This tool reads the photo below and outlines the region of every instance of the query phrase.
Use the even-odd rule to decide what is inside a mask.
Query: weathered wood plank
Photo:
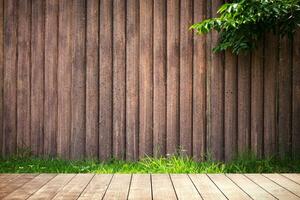
[[[247,174],[245,175],[249,178],[254,182],[265,190],[272,194],[274,196],[279,199],[299,199],[295,195],[283,188],[278,185],[272,181],[265,177],[259,174]]]
[[[264,115],[264,105],[263,101],[264,97],[264,76],[263,53],[263,45],[259,45],[252,53],[251,62],[252,63],[251,70],[251,151],[256,154],[257,157],[262,157],[263,153],[263,129],[264,119],[263,121]]]
[[[201,199],[201,197],[193,184],[187,174],[171,174],[171,179],[173,183],[178,199]]]
[[[131,36],[126,38],[126,160],[138,160],[138,142],[139,120],[139,65],[138,55],[139,53],[139,22],[138,24],[139,16],[139,10],[138,12],[139,0],[127,0],[126,23],[126,35]]]
[[[58,49],[58,8],[59,0],[46,0],[45,11],[45,81],[45,86],[44,90],[45,94],[44,99],[44,118],[47,120],[44,120],[44,154],[54,156],[57,152],[57,116],[58,112],[57,103],[58,88],[57,81]]]
[[[3,121],[4,117],[3,108],[4,97],[3,93],[4,83],[4,0],[0,0],[0,102],[1,100],[0,107],[0,155],[3,155]]]
[[[237,56],[228,51],[225,54],[225,90],[224,119],[224,132],[225,142],[225,161],[228,161],[232,159],[237,155],[238,149],[237,139],[238,135],[237,126],[238,121],[237,117],[237,113],[238,105],[237,107],[238,96],[238,92],[237,87],[238,83],[237,74],[238,69],[237,68]]]
[[[37,174],[25,174],[20,176],[19,175],[18,179],[15,179],[8,184],[1,188],[0,189],[0,199],[2,199],[14,191],[18,188],[22,186],[26,183],[33,179],[33,178],[37,176]]]
[[[206,86],[207,88],[206,77],[207,68],[206,61],[206,43],[205,36],[200,36],[194,33],[193,60],[193,123],[192,121],[193,127],[193,131],[192,129],[193,134],[192,138],[193,144],[193,159],[200,160],[204,158],[206,151],[206,122],[207,124],[206,116],[206,91],[207,93]],[[206,18],[206,8],[207,4],[206,1],[199,0],[195,0],[193,5],[194,9],[194,23],[201,21]]]
[[[51,199],[76,175],[73,174],[59,174],[56,176],[45,185],[42,187],[36,192],[31,196],[27,199],[32,200],[36,200]]]
[[[0,188],[2,188],[11,183],[14,181],[15,181],[22,175],[20,174],[4,174],[6,175],[2,175],[0,181]]]
[[[78,200],[93,200],[100,199],[104,196],[105,192],[109,185],[112,178],[112,175],[110,174],[96,174],[91,181],[85,189],[81,194]]]
[[[128,193],[130,185],[132,175],[128,174],[115,174],[113,177],[108,189],[107,190],[105,195],[103,199],[125,199],[128,197]]]
[[[179,43],[180,31],[179,27],[180,25],[179,16],[180,4],[179,0],[172,1],[167,1],[167,62],[167,123],[167,141],[166,154],[174,154],[178,151],[179,135],[179,75]]]
[[[125,16],[125,1],[121,0],[114,0],[113,3],[113,59],[114,57],[113,64],[113,157],[120,159],[125,159],[125,132],[126,126],[125,127],[126,120],[125,122],[126,113],[125,115],[126,103],[126,99],[125,95],[126,89],[126,62],[125,43],[126,45],[125,36],[126,31],[125,28]]]
[[[18,148],[30,148],[30,72],[31,67],[30,64],[30,55],[31,49],[30,45],[31,37],[31,1],[19,1],[18,7],[23,9],[18,9],[18,47],[17,52],[18,50],[17,73],[17,136],[17,144]]]
[[[153,153],[153,130],[152,132],[153,126],[153,68],[153,50],[152,52],[153,44],[153,1],[149,0],[147,1],[140,1],[140,38],[139,51],[140,55],[139,81],[140,85],[139,92],[140,96],[139,113],[139,124],[139,157],[143,157],[146,155],[151,156]]]
[[[179,99],[180,105],[179,111],[180,120],[179,124],[180,128],[180,147],[182,155],[192,156],[192,104],[193,74],[193,38],[192,32],[187,31],[193,22],[193,4],[192,0],[186,0],[184,1],[180,1],[180,58],[179,56],[180,64],[180,101]]]
[[[202,198],[206,200],[211,200],[218,199],[223,200],[227,199],[222,193],[210,179],[207,175],[203,174],[193,174],[189,175],[195,186],[199,192]]]
[[[57,175],[55,174],[41,174],[37,176],[30,181],[25,184],[21,187],[17,189],[4,198],[5,199],[15,199],[15,200],[19,199],[21,200],[26,199],[29,197],[38,190],[49,181]]]
[[[39,155],[43,154],[43,145],[44,141],[43,136],[43,125],[44,115],[43,117],[44,109],[44,75],[44,55],[45,23],[44,25],[45,18],[45,14],[44,10],[45,6],[44,1],[32,0],[32,5],[31,36],[31,97],[31,107],[30,105],[31,112],[31,124],[30,128],[31,132],[31,150],[35,155]]]
[[[209,174],[210,179],[211,179],[228,199],[237,199],[235,200],[244,199],[252,199],[242,190],[233,182],[223,174]]]
[[[293,108],[292,113],[292,140],[293,138],[292,145],[293,155],[296,159],[300,157],[300,106],[300,75],[299,77],[300,71],[300,32],[299,30],[295,33],[293,41],[293,78],[292,76],[293,82],[293,87],[292,91],[293,95],[292,100],[292,104]]]
[[[160,156],[165,155],[166,151],[166,43],[167,40],[166,35],[166,12],[167,10],[166,5],[167,1],[163,0],[164,1],[154,1],[154,13],[153,20],[154,18],[153,37],[153,76],[154,80],[153,114],[153,150],[154,156]]]
[[[282,159],[291,154],[291,148],[292,132],[291,128],[292,118],[292,106],[291,102],[292,92],[292,48],[290,39],[286,35],[286,37],[280,39],[279,48],[279,53],[278,76],[278,83],[277,81],[278,89],[278,146],[279,155]]]
[[[276,140],[276,83],[277,79],[276,70],[278,63],[277,55],[278,53],[278,38],[271,33],[266,35],[265,44],[265,58],[269,58],[264,60],[264,67],[265,65],[264,74],[264,156],[270,156],[275,154],[277,141]]]
[[[227,178],[228,177],[247,193],[252,199],[276,199],[276,198],[264,190],[258,185],[253,182],[242,174],[226,174]]]
[[[152,186],[153,200],[161,200],[168,199],[173,200],[177,199],[176,194],[173,187],[170,177],[168,174],[152,174],[151,176]]]
[[[286,189],[296,195],[300,198],[300,185],[279,174],[263,174],[263,176],[264,176],[271,180],[275,182],[282,187]]]
[[[70,154],[70,149],[71,119],[71,71],[72,59],[71,55],[72,49],[71,23],[72,19],[72,1],[67,0],[59,1],[59,36],[58,73],[58,117],[57,140],[57,151],[58,155],[64,158],[69,158]]]
[[[138,199],[151,200],[152,198],[151,181],[150,174],[133,174],[132,177],[129,193],[128,198],[130,200]]]
[[[86,147],[85,145],[86,152],[86,156],[92,158],[97,158],[99,149],[98,142],[99,144],[99,99],[99,58],[98,60],[99,54],[99,0],[90,0],[86,2],[87,9],[86,24],[87,33],[86,36],[86,123]]]
[[[210,129],[208,149],[214,159],[219,160],[223,160],[224,156],[224,125],[223,121],[224,115],[224,68],[223,57],[224,57],[223,53],[215,53],[209,52],[211,53],[210,82],[211,82],[210,87]],[[212,11],[213,17],[215,17],[218,9],[222,5],[222,0],[212,0]],[[211,44],[213,48],[217,45],[219,36],[218,36],[217,32],[212,32]]]
[[[86,27],[86,9],[85,0],[73,0],[72,25],[73,44],[72,49],[72,69],[71,104],[71,111],[72,115],[71,120],[71,159],[82,159],[85,154],[85,104],[86,72],[86,61],[85,55]]]
[[[100,42],[99,57],[99,63],[100,67],[99,72],[99,86],[100,90],[99,105],[99,156],[100,160],[106,160],[112,156],[112,58],[113,60],[112,53],[112,0],[103,0],[100,4],[100,34],[99,38]]]
[[[298,174],[288,173],[290,174],[280,174],[282,175],[299,184],[300,184],[300,175]]]
[[[17,60],[17,0],[5,0],[4,3],[4,52],[5,50],[4,59],[4,82],[3,93],[4,97],[3,108],[3,116],[5,116],[3,119],[3,139],[4,143],[3,152],[6,156],[10,154],[15,153],[16,149],[17,139],[17,126],[16,122],[17,116],[16,110],[17,110],[17,65],[16,66]]]
[[[250,148],[250,142],[251,140],[250,135],[251,107],[251,98],[250,94],[251,90],[251,59],[250,54],[240,54],[238,57],[238,103],[237,115],[238,119],[238,153],[241,154],[247,152],[249,152]]]
[[[57,200],[58,199],[77,199],[89,183],[93,177],[95,175],[91,174],[77,174],[70,182],[66,184],[64,188],[63,188],[57,193],[53,199]]]

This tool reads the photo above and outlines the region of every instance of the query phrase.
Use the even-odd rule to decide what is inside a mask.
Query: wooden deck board
[[[81,200],[112,199],[129,199],[134,200],[138,199],[161,200],[166,199],[170,200],[199,199],[209,200],[222,199],[287,199],[291,200],[296,199],[300,199],[300,174],[169,174],[78,174],[0,174],[0,199],[27,199],[31,200],[56,199],[65,199],[70,200],[77,199]]]

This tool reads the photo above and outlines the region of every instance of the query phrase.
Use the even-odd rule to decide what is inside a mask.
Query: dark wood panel
[[[192,97],[193,75],[193,43],[192,32],[187,31],[193,22],[193,4],[192,0],[186,0],[184,1],[180,1],[181,5],[180,6],[180,63],[180,101],[180,114],[179,112],[180,120],[180,147],[182,155],[192,156],[192,103],[193,95]]]
[[[192,99],[193,107],[193,122],[192,120],[193,128],[192,133],[193,133],[192,137],[193,143],[193,157],[197,160],[203,160],[206,152],[206,106],[206,89],[207,85],[206,80],[207,65],[206,58],[206,43],[205,36],[201,36],[194,33],[193,60],[193,101]],[[194,11],[193,9],[194,15],[194,23],[198,22],[202,20],[206,17],[206,1],[198,0],[194,0],[194,5],[193,3]]]
[[[23,9],[18,9],[18,46],[17,77],[17,136],[17,144],[18,148],[30,148],[30,76],[30,71],[31,67],[30,64],[31,48],[30,44],[31,38],[31,1],[19,1],[18,7]]]
[[[100,92],[99,103],[99,158],[102,160],[110,158],[112,154],[112,98],[113,100],[112,91],[112,62],[113,60],[112,53],[112,0],[102,0],[100,3],[100,33],[99,40],[100,44],[99,55],[99,63],[100,67],[99,72],[99,88]]]
[[[17,52],[17,0],[5,0],[4,3],[4,47],[5,51],[4,58],[4,85],[3,90],[4,94],[4,99],[3,116],[5,116],[3,119],[3,127],[4,135],[3,133],[4,149],[4,153],[7,155],[15,153],[16,149],[17,139],[17,126],[16,122],[17,116],[16,110],[17,110]]]
[[[88,0],[87,2],[86,31],[88,33],[86,36],[86,148],[86,156],[93,158],[97,158],[99,149],[98,142],[99,144],[99,123],[98,125],[99,119],[99,71],[99,34],[99,0]]]
[[[151,156],[153,152],[152,145],[153,147],[153,83],[153,75],[152,77],[153,69],[153,50],[152,52],[153,44],[153,0],[146,1],[140,1],[140,39],[139,50],[140,54],[139,83],[139,98],[140,102],[139,107],[140,118],[139,125],[139,156],[143,157],[146,155]]]
[[[166,14],[167,9],[166,7],[167,1],[163,0],[164,1],[154,1],[154,13],[153,20],[154,18],[153,37],[153,71],[154,83],[153,112],[153,152],[155,156],[165,155],[166,149],[166,82],[166,45]]]
[[[172,1],[167,1],[167,56],[166,60],[167,64],[167,125],[167,141],[166,154],[172,154],[176,153],[178,149],[179,137],[179,63],[179,41],[180,25],[179,16],[180,4],[179,0]]]
[[[138,148],[139,119],[139,56],[139,10],[138,12],[139,4],[139,0],[127,0],[126,21],[126,77],[126,159],[131,160],[137,160],[139,147]]]
[[[3,155],[3,117],[4,119],[3,110],[3,102],[4,98],[3,94],[4,80],[4,73],[3,75],[4,69],[4,22],[4,0],[0,0],[0,103],[1,101],[0,106],[0,155]]]
[[[56,148],[57,142],[57,114],[58,110],[57,105],[58,86],[57,83],[58,47],[58,8],[59,0],[47,0],[45,7],[45,86],[44,93],[45,91],[44,104],[44,140],[44,154],[54,156],[57,152]]]
[[[113,157],[120,159],[125,159],[125,113],[126,105],[125,101],[126,79],[126,60],[125,43],[126,45],[125,36],[126,31],[125,26],[125,7],[126,9],[125,1],[121,0],[114,0],[113,3],[113,59],[114,57],[113,64]]]
[[[70,145],[71,123],[71,79],[72,73],[71,69],[72,61],[72,37],[71,33],[72,11],[72,1],[67,0],[59,1],[59,36],[58,40],[59,44],[58,55],[58,126],[57,135],[58,133],[57,142],[57,149],[58,155],[64,158],[69,158],[70,154]]]

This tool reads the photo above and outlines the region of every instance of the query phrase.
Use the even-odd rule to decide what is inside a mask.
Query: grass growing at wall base
[[[91,160],[77,161],[70,161],[54,158],[43,159],[30,156],[14,156],[7,158],[0,158],[0,173],[277,173],[289,172],[300,173],[300,160],[294,160],[290,159],[280,160],[272,158],[266,159],[258,159],[253,156],[246,156],[240,157],[231,162],[227,163],[207,161],[203,162],[196,162],[188,158],[180,157],[176,156],[168,158],[146,158],[137,162],[128,162],[117,160],[113,160],[103,163]]]

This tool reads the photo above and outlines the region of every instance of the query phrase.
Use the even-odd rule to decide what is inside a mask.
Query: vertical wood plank
[[[58,70],[58,131],[57,146],[58,156],[65,158],[69,158],[70,154],[70,144],[71,122],[71,71],[72,59],[71,55],[72,43],[71,29],[72,15],[72,1],[68,0],[60,0],[59,3],[59,35]]]
[[[130,188],[131,178],[132,180],[132,175],[128,174],[115,174],[112,179],[110,184],[103,199],[107,200],[114,199],[127,199],[128,197],[128,192]]]
[[[257,157],[262,157],[263,153],[263,125],[264,105],[263,101],[264,95],[264,72],[263,57],[264,49],[263,51],[264,45],[260,45],[252,52],[251,59],[251,65],[252,63],[251,70],[251,150]]]
[[[271,33],[267,33],[265,41],[265,58],[264,63],[265,67],[264,74],[264,128],[264,155],[268,157],[276,153],[276,143],[277,145],[276,138],[276,80],[277,82],[276,70],[278,63],[278,46],[277,44],[278,38]]]
[[[126,78],[126,160],[138,160],[138,139],[139,117],[139,70],[138,72],[139,64],[139,14],[138,10],[139,2],[138,0],[127,0],[126,23]]]
[[[8,155],[14,153],[16,149],[17,132],[16,128],[16,123],[17,115],[16,110],[17,106],[16,102],[17,94],[17,65],[16,67],[17,61],[17,0],[5,0],[4,3],[4,47],[5,51],[4,56],[4,95],[4,99],[3,116],[5,116],[3,120],[3,126],[4,135],[3,139],[4,143],[4,151],[5,155]]]
[[[236,156],[237,152],[237,139],[238,135],[237,128],[237,99],[238,101],[237,94],[237,87],[238,83],[237,76],[237,56],[233,55],[231,52],[227,51],[225,54],[225,93],[224,124],[225,149],[225,161],[228,161],[232,159]]]
[[[44,110],[44,155],[50,155],[54,156],[57,152],[56,148],[57,142],[56,143],[57,135],[57,91],[58,87],[57,83],[58,45],[58,4],[59,4],[58,0],[46,0],[45,17],[45,85]]]
[[[153,138],[152,132],[153,122],[153,50],[152,52],[153,44],[153,21],[152,23],[153,15],[153,0],[149,0],[147,1],[141,1],[140,4],[140,50],[140,61],[139,78],[140,86],[139,90],[140,94],[140,104],[139,106],[140,118],[139,135],[140,133],[139,142],[139,156],[143,157],[146,155],[152,156]]]
[[[167,41],[166,34],[166,2],[168,2],[164,0],[162,1],[154,1],[154,13],[153,20],[154,18],[153,37],[153,71],[154,83],[153,112],[153,152],[155,156],[160,156],[165,155],[166,151],[166,39]]]
[[[174,188],[176,192],[178,199],[190,199],[194,200],[198,199],[202,199],[196,188],[187,174],[171,174],[170,176],[173,183]]]
[[[224,154],[224,120],[223,122],[224,114],[224,68],[223,57],[224,57],[223,53],[215,53],[209,52],[212,53],[211,58],[210,81],[211,82],[210,87],[210,118],[210,123],[209,147],[208,145],[209,153],[212,155],[213,159],[219,160],[223,160]],[[222,5],[222,0],[212,0],[212,14],[215,18],[218,8]],[[214,48],[218,43],[218,34],[214,31],[212,33],[211,44]]]
[[[87,10],[86,32],[88,33],[86,36],[86,98],[86,156],[93,158],[97,158],[99,149],[98,145],[99,141],[99,128],[98,124],[99,120],[99,86],[99,64],[98,66],[99,58],[98,60],[99,52],[99,41],[98,37],[99,31],[99,0],[90,0],[86,2]]]
[[[192,24],[193,20],[193,4],[192,0],[186,0],[184,1],[180,1],[180,59],[180,106],[180,114],[179,112],[180,120],[180,147],[183,155],[192,156],[192,102],[193,96],[192,91],[193,87],[193,43],[192,32],[187,31]]]
[[[177,199],[176,194],[173,187],[169,174],[152,174],[151,176],[152,190],[153,196],[153,200],[161,200],[168,199],[173,200]]]
[[[32,2],[32,15],[31,34],[32,38],[31,43],[31,149],[33,154],[40,155],[43,153],[43,117],[44,109],[43,111],[44,87],[44,10],[45,6],[44,1],[34,0]]]
[[[114,157],[121,159],[125,158],[125,123],[126,101],[125,97],[126,83],[126,51],[125,47],[126,41],[125,28],[125,7],[126,9],[125,1],[121,0],[114,0],[113,3],[113,153]]]
[[[30,63],[30,56],[31,50],[30,46],[31,36],[31,1],[19,1],[18,8],[19,6],[18,13],[18,47],[17,76],[17,136],[17,144],[18,148],[30,148],[30,68],[31,70]]]
[[[291,106],[292,86],[292,66],[291,68],[292,60],[292,48],[290,39],[286,35],[286,37],[280,39],[279,53],[278,76],[278,135],[278,145],[279,155],[282,159],[291,154],[291,139],[292,133],[291,126],[292,104]]]
[[[0,0],[0,156],[3,156],[3,117],[4,119],[3,110],[3,105],[4,97],[3,93],[4,81],[4,0]]]
[[[72,50],[72,75],[71,104],[72,102],[71,109],[72,116],[71,121],[71,159],[79,159],[84,157],[85,153],[85,101],[86,73],[85,69],[86,69],[85,47],[86,19],[85,20],[86,12],[86,7],[85,0],[74,0],[73,3],[72,31],[74,44]]]
[[[192,138],[193,144],[193,157],[197,160],[203,159],[205,155],[206,151],[206,91],[207,93],[206,86],[207,86],[206,79],[207,64],[206,61],[206,43],[205,36],[202,36],[194,34],[193,65],[193,110],[193,131],[192,129],[193,134]],[[194,0],[194,23],[201,21],[206,17],[206,8],[207,4],[206,1],[198,0]]]
[[[250,108],[251,100],[250,102],[251,96],[250,97],[251,83],[251,59],[250,54],[243,53],[238,56],[238,103],[237,115],[238,119],[238,154],[242,154],[249,151],[250,149],[250,122],[251,112]]]
[[[100,43],[99,56],[99,63],[100,67],[99,72],[99,86],[100,90],[99,105],[99,156],[100,160],[104,160],[111,157],[112,149],[112,57],[112,1],[108,0],[102,0],[100,3],[100,34],[99,39]]]
[[[150,200],[152,199],[151,179],[150,174],[133,174],[130,186],[129,194],[128,195],[128,199],[131,200],[139,199]]]
[[[293,155],[296,159],[300,157],[300,106],[300,75],[299,77],[300,71],[300,32],[299,30],[295,33],[293,41],[293,74],[292,81],[293,79],[293,84],[292,95],[293,93],[292,100],[292,104],[293,108],[292,113],[292,145]]]
[[[176,153],[178,147],[179,139],[179,63],[179,35],[180,31],[179,26],[180,25],[179,16],[180,2],[177,0],[172,1],[168,0],[167,3],[167,143],[166,154],[172,154]]]

